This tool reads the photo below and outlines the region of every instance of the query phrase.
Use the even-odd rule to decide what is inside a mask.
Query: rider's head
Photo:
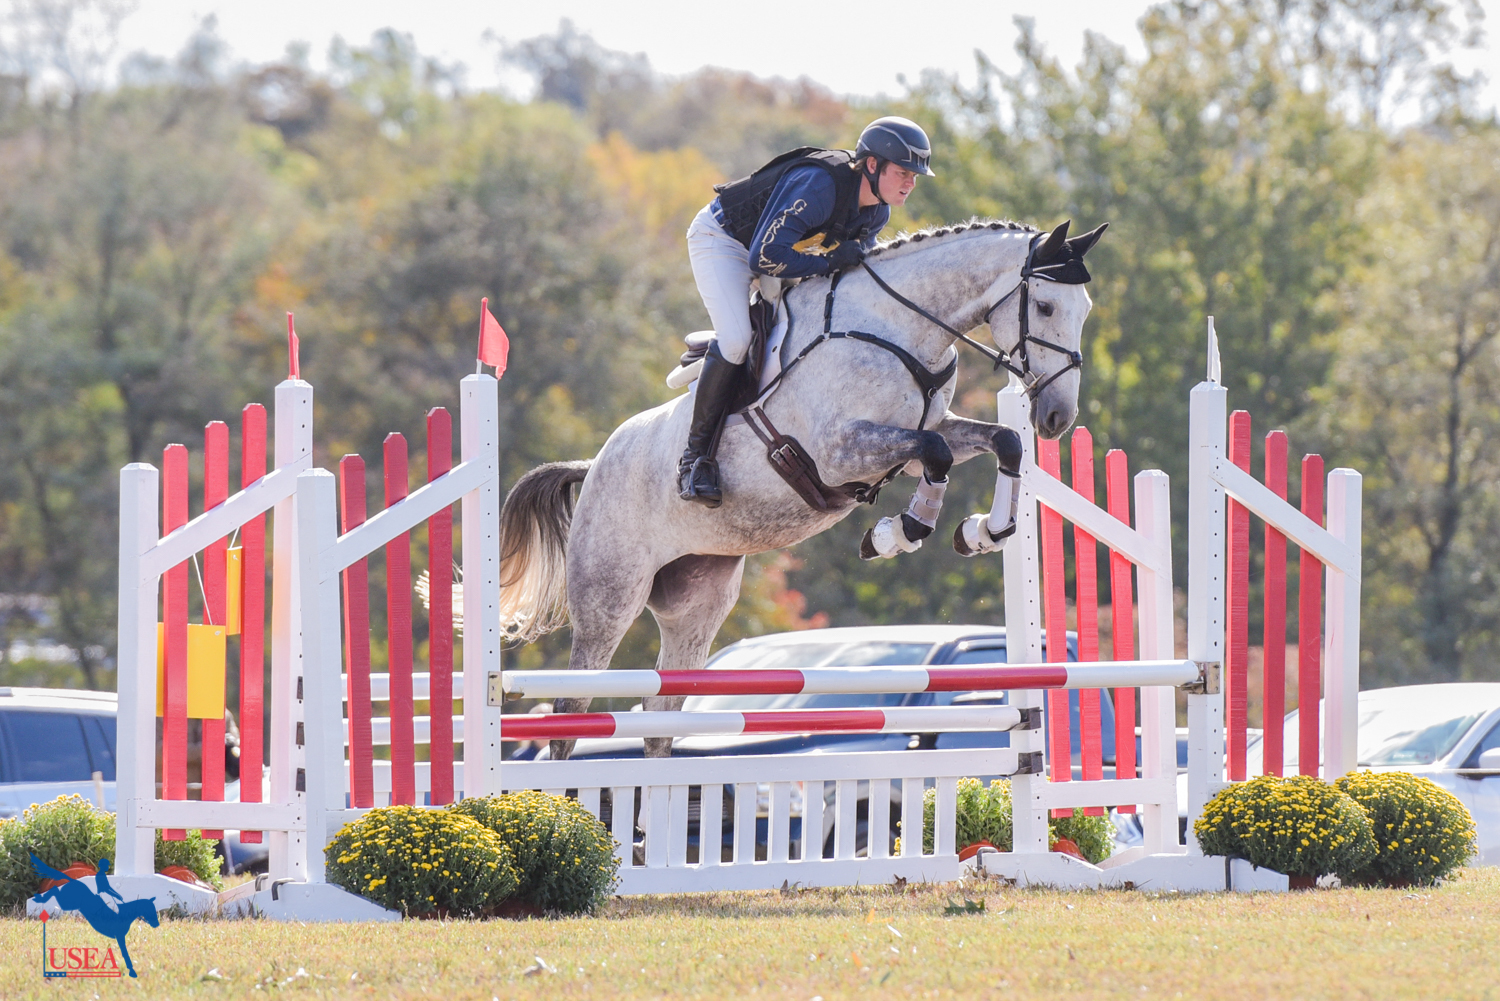
[[[917,174],[935,176],[929,165],[931,145],[926,133],[911,120],[888,115],[871,122],[860,135],[855,152],[856,159],[872,193],[879,202],[896,206],[903,205],[914,186]]]

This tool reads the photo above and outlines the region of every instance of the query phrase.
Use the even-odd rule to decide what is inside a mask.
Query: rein
[[[974,340],[900,293],[881,278],[867,262],[860,263],[880,289],[901,304],[993,361],[995,370],[1004,368],[1018,378],[1025,385],[1028,398],[1034,402],[1046,387],[1068,372],[1082,367],[1081,353],[1030,334],[1029,326],[1029,292],[1031,279],[1051,280],[1032,269],[1038,242],[1044,234],[1039,233],[1031,239],[1018,284],[984,311],[983,322],[988,324],[993,313],[1019,291],[1018,315],[1019,335],[1016,347],[1008,351],[991,349]],[[1064,354],[1068,359],[1068,364],[1040,380],[1031,366],[1028,343]],[[836,278],[829,291],[825,314],[831,316],[834,290],[838,284]],[[1012,360],[1013,356],[1020,359],[1019,367]]]

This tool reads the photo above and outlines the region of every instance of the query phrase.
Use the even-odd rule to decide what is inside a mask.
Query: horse
[[[124,938],[136,919],[143,919],[154,928],[160,926],[155,898],[142,898],[123,902],[116,908],[106,903],[100,895],[81,882],[48,866],[33,855],[33,862],[39,873],[45,877],[63,882],[33,896],[35,902],[42,904],[55,899],[63,910],[79,912],[97,933],[116,940],[130,976],[137,977]]]
[[[737,600],[745,556],[794,545],[833,526],[900,473],[921,477],[910,505],[899,517],[882,518],[860,543],[862,558],[891,558],[918,548],[936,523],[950,466],[989,452],[1007,477],[1019,477],[1021,439],[1009,428],[952,414],[958,340],[975,347],[1027,385],[1032,426],[1045,438],[1058,438],[1077,419],[1082,329],[1091,306],[1083,257],[1109,225],[1070,239],[1066,222],[1048,233],[1012,221],[977,220],[898,238],[874,248],[859,268],[799,283],[780,298],[790,322],[781,347],[782,371],[767,391],[721,430],[717,454],[725,500],[716,510],[680,500],[675,473],[692,414],[691,392],[621,423],[592,460],[548,463],[518,479],[502,505],[501,629],[510,641],[528,642],[571,622],[570,669],[605,670],[629,626],[646,607],[659,625],[658,670],[702,669],[715,636]],[[999,550],[1015,523],[994,531],[976,514],[955,531],[954,548],[964,556]],[[683,697],[646,697],[646,710],[680,710]],[[671,738],[647,738],[647,757],[669,756]],[[589,698],[557,699],[558,713],[587,711]],[[965,334],[987,323],[994,350]],[[567,758],[574,741],[552,741],[553,758]]]

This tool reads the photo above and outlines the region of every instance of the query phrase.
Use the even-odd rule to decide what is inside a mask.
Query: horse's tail
[[[593,460],[543,464],[524,475],[512,488],[503,505],[500,520],[502,558],[500,577],[500,623],[503,636],[515,642],[530,642],[568,623],[565,562],[567,538],[573,512],[573,486],[584,481]]]

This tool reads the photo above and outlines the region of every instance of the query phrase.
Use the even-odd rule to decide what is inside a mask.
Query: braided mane
[[[1032,233],[1040,232],[1036,227],[1015,221],[1002,219],[981,219],[976,217],[962,223],[924,229],[913,233],[903,233],[888,241],[880,242],[868,255],[873,257],[909,248],[928,239],[940,239],[963,234],[989,230],[1008,230]]]

